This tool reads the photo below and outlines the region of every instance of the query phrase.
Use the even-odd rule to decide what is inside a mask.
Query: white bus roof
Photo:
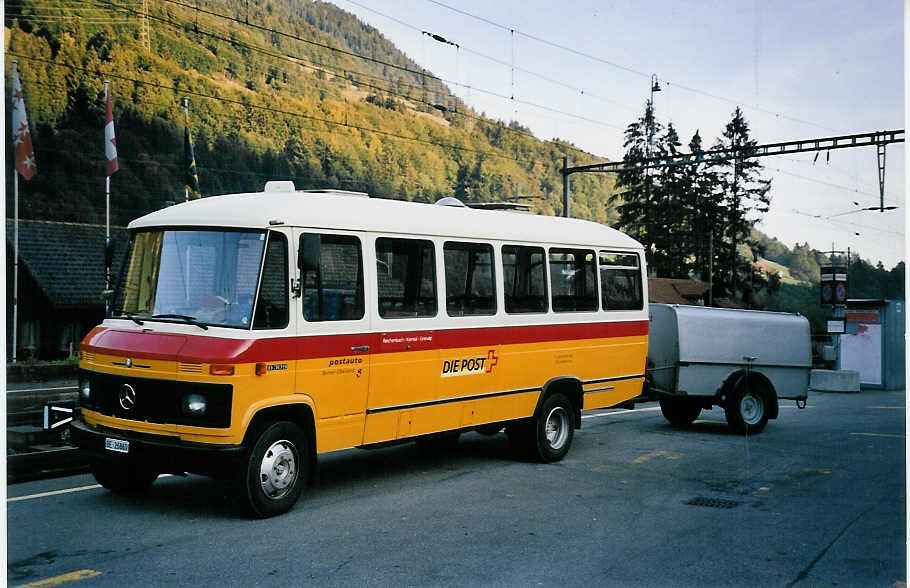
[[[129,229],[161,227],[219,227],[264,229],[278,225],[316,228],[520,242],[541,242],[616,247],[639,250],[643,247],[632,238],[616,230],[591,221],[499,211],[483,210],[373,198],[361,194],[337,191],[271,191],[213,196],[182,203],[153,212],[129,223]]]

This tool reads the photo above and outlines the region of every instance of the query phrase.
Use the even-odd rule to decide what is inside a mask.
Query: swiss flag
[[[36,173],[36,165],[23,97],[22,89],[17,71],[14,67],[13,76],[13,96],[12,128],[16,170],[27,180],[31,179]]]
[[[110,95],[106,87],[106,108],[104,134],[105,138],[106,174],[108,177],[119,170],[112,112],[112,105]]]

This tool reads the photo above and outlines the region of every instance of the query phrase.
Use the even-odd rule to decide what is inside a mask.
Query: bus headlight
[[[79,399],[82,404],[88,405],[91,400],[91,379],[86,377],[80,380],[79,387]]]
[[[206,415],[207,401],[204,395],[198,394],[188,394],[182,398],[182,409],[185,414],[191,416],[202,416]]]

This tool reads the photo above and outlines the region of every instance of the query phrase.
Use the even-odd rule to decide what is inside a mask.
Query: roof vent
[[[330,189],[312,189],[310,190],[302,190],[299,192],[314,194],[325,194],[369,198],[369,193],[364,192]]]
[[[464,203],[458,199],[454,197],[445,197],[440,199],[435,202],[436,205],[456,207],[467,207]]]
[[[263,191],[266,192],[294,192],[296,189],[293,181],[267,181]]]

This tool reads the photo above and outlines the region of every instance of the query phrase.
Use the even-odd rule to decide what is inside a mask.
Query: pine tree
[[[661,198],[656,189],[654,170],[639,165],[654,153],[653,145],[655,138],[660,136],[663,129],[662,125],[655,120],[653,105],[649,99],[641,117],[628,125],[625,134],[624,146],[626,150],[623,161],[627,166],[639,164],[635,169],[628,169],[618,173],[616,185],[620,190],[612,197],[613,202],[621,198],[622,203],[617,206],[619,216],[618,225],[628,233],[644,244],[649,266],[660,276],[665,252],[658,247],[661,220],[655,212]]]
[[[712,265],[710,256],[718,250],[712,243],[722,238],[725,214],[720,186],[716,171],[705,159],[700,132],[696,131],[688,145],[689,152],[693,155],[693,163],[684,167],[684,179],[686,190],[683,194],[685,215],[689,224],[689,229],[685,236],[689,247],[690,260],[687,267],[695,276],[706,282],[711,280]]]
[[[689,255],[691,220],[686,208],[686,198],[689,188],[684,168],[679,165],[665,165],[660,168],[655,189],[659,201],[652,211],[659,228],[654,240],[658,251],[663,253],[658,269],[659,275],[667,277],[688,277],[688,269],[685,262]],[[654,155],[665,157],[678,155],[681,144],[678,134],[672,123],[668,123],[666,131],[656,142]]]
[[[723,192],[722,205],[725,219],[720,240],[716,234],[714,241],[720,267],[715,268],[715,293],[732,294],[750,292],[749,281],[745,280],[741,274],[751,277],[751,265],[746,265],[739,255],[740,244],[748,244],[751,230],[756,221],[755,215],[767,212],[770,205],[770,180],[761,179],[762,165],[754,158],[757,141],[750,137],[749,128],[740,108],[737,107],[723,134],[715,143],[715,149],[731,150],[737,153],[732,160],[716,164],[714,168]]]

